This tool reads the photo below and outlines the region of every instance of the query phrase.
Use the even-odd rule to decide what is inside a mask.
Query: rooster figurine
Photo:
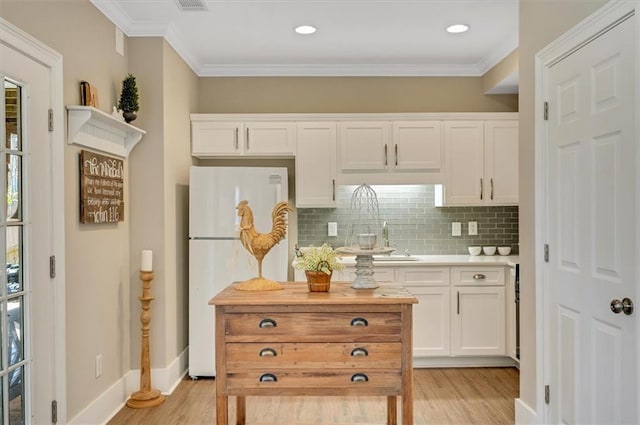
[[[246,281],[236,286],[236,289],[243,290],[275,290],[284,288],[277,282],[266,279],[262,276],[262,262],[266,254],[285,237],[286,231],[286,213],[293,211],[287,202],[280,202],[275,205],[272,214],[272,229],[270,233],[261,233],[257,232],[254,226],[253,212],[248,205],[248,200],[241,200],[237,207],[237,214],[241,217],[240,226],[240,240],[245,249],[255,257],[258,263],[258,277]]]

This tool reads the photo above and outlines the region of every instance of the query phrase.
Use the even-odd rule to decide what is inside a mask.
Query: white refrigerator
[[[201,376],[215,376],[214,309],[208,302],[217,293],[234,281],[242,281],[258,276],[257,261],[244,249],[239,240],[239,219],[236,207],[241,200],[247,200],[254,214],[254,226],[259,233],[269,233],[272,228],[272,211],[277,202],[288,200],[287,168],[245,167],[207,167],[193,166],[190,170],[189,205],[189,375],[193,378]],[[283,239],[280,243],[274,246],[265,257],[263,263],[263,276],[276,281],[287,281],[288,247],[287,239]]]

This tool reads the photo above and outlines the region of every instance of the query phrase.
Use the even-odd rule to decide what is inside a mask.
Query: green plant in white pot
[[[296,259],[295,269],[304,270],[306,276],[310,291],[315,292],[325,292],[329,290],[331,277],[334,270],[342,270],[345,266],[339,260],[339,256],[336,251],[327,244],[324,244],[320,247],[312,247],[305,251],[302,256]]]

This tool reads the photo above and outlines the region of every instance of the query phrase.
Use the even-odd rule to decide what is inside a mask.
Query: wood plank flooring
[[[416,425],[438,424],[514,424],[514,400],[519,395],[519,371],[514,368],[452,368],[448,369],[414,369],[414,416]],[[386,397],[247,397],[247,425],[314,425],[318,424],[347,425],[363,425],[386,424]],[[190,380],[187,376],[161,406],[153,408],[136,410],[125,406],[107,425],[215,425],[215,379]],[[234,401],[230,406],[230,423],[235,423]]]

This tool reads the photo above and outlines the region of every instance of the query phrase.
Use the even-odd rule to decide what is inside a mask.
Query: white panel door
[[[638,34],[635,28],[635,17],[630,17],[548,68],[546,92],[549,100],[549,114],[546,143],[546,186],[544,190],[547,209],[543,236],[549,246],[550,258],[543,271],[547,294],[546,307],[548,319],[547,342],[549,356],[546,379],[550,386],[549,423],[637,424],[640,420],[638,413],[638,349],[636,337],[638,314],[614,313],[610,307],[612,300],[635,299],[638,282],[637,220],[638,216],[637,151],[635,84]]]
[[[336,208],[336,183],[337,137],[336,122],[299,122],[297,126],[297,151],[295,159],[296,197],[296,206],[300,208],[325,207]]]

